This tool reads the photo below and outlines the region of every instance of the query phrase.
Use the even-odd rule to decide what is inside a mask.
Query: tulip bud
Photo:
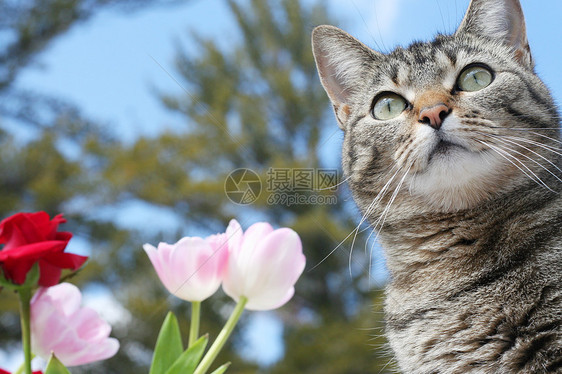
[[[111,331],[110,325],[99,317],[93,309],[85,307],[80,308],[81,294],[77,287],[68,283],[63,283],[47,288],[41,288],[34,296],[31,301],[31,333],[32,349],[35,354],[47,360],[52,352],[66,366],[75,366],[106,359],[115,355],[119,348],[119,343],[116,339],[108,337]]]
[[[268,310],[275,309],[285,304],[294,295],[294,285],[304,270],[306,260],[302,252],[301,240],[296,232],[288,228],[283,228],[275,230],[267,223],[263,222],[251,225],[244,234],[237,220],[231,220],[226,232],[228,237],[229,257],[228,267],[223,282],[223,291],[237,302],[242,295],[248,299],[245,309],[254,310]]]
[[[202,301],[209,297],[216,292],[220,285],[225,271],[228,258],[228,248],[225,234],[211,235],[205,239],[198,237],[186,237],[174,244],[160,243],[157,248],[147,243],[143,247],[152,263],[161,281],[170,293],[186,301]]]

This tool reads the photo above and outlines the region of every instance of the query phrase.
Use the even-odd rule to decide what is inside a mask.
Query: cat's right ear
[[[345,32],[333,26],[323,25],[315,28],[312,34],[312,44],[314,56],[322,85],[326,91],[334,107],[335,112],[339,127],[344,129],[344,125],[350,113],[351,97],[365,79],[366,67],[376,59],[376,53],[360,42]]]

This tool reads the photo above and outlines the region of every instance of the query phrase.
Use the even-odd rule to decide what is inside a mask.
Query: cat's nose
[[[451,109],[444,104],[440,103],[430,107],[426,107],[421,110],[419,116],[419,122],[429,125],[435,129],[439,130],[442,124],[445,119],[450,113]]]

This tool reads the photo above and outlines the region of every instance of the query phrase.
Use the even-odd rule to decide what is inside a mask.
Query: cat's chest
[[[387,265],[393,278],[397,282],[407,282],[407,289],[420,282],[421,288],[428,283],[428,279],[436,279],[453,277],[457,279],[477,271],[477,265],[486,257],[495,255],[486,250],[489,246],[501,246],[497,232],[501,229],[499,224],[482,215],[440,215],[430,216],[425,214],[413,216],[404,215],[404,219],[399,212],[396,217],[390,217],[382,229],[379,237],[386,257]]]
[[[472,302],[464,305],[443,303],[428,305],[423,308],[409,310],[401,314],[395,311],[391,313],[387,311],[387,336],[403,372],[408,373],[471,373],[498,372],[499,364],[493,360],[507,350],[512,343],[509,334],[500,332],[503,328],[507,333],[512,328],[508,326],[503,326],[506,322],[504,313],[499,305],[491,305],[485,306]]]
[[[387,289],[385,310],[387,335],[403,373],[468,373],[509,372],[497,358],[512,351],[517,338],[518,324],[524,323],[530,312],[523,306],[532,304],[540,296],[521,293],[525,282],[520,273],[518,282],[508,283],[500,280],[506,273],[496,277],[475,277],[472,283],[450,284],[445,288],[450,289],[457,287],[456,292],[428,292],[420,295],[418,286],[413,293],[405,292],[404,287],[396,288],[391,282]],[[532,271],[528,272],[529,279],[533,276]]]

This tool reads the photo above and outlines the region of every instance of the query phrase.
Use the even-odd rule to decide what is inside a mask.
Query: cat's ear
[[[526,32],[525,22],[523,12],[519,0],[472,0],[465,16],[459,28],[456,33],[468,33],[483,36],[494,39],[497,39],[513,48],[516,59],[523,64],[531,66],[532,60]]]
[[[375,61],[377,53],[373,51],[363,44],[345,32],[333,26],[322,25],[315,28],[312,34],[312,47],[321,82],[329,97],[334,107],[339,126],[343,129],[350,112],[351,97],[365,79],[367,71],[367,66]]]

